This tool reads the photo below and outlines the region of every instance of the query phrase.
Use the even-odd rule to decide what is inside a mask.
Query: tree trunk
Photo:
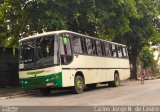
[[[134,58],[130,60],[131,67],[130,72],[131,70],[131,78],[133,79],[137,79],[137,58],[135,56]]]
[[[138,53],[136,49],[131,49],[130,51],[129,49],[129,54],[130,68],[131,78],[134,79],[138,79],[137,76],[137,61]]]

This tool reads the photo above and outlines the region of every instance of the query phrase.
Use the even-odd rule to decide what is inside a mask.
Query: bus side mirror
[[[63,45],[67,45],[68,43],[67,37],[64,36],[63,39]]]

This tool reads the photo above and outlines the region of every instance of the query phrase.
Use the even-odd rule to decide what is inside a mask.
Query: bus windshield
[[[20,44],[19,50],[20,54],[19,61],[19,68],[22,69],[28,70],[31,69],[38,69],[43,68],[50,67],[56,64],[58,64],[58,38],[57,40],[56,36],[52,35],[53,36],[48,36],[42,37],[31,39],[24,41],[23,40]]]

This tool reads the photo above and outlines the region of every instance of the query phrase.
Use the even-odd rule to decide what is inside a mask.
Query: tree
[[[96,8],[95,4],[95,0],[81,0],[77,1],[75,0],[71,0],[70,2],[69,0],[68,7],[68,29],[72,31],[78,32],[84,34],[90,35],[91,36],[95,36],[97,28],[96,30],[96,28],[98,21],[97,17],[95,15]]]
[[[15,1],[9,0],[3,0],[3,2],[0,6],[0,22],[1,26],[0,26],[2,30],[0,33],[1,46],[10,47],[16,45],[17,45],[20,33],[20,32],[22,29],[23,23],[22,16],[21,14],[23,13],[22,8],[26,1],[27,0],[22,1],[16,0]]]
[[[3,0],[3,2],[0,6],[0,21],[2,32],[1,30],[0,35],[1,44],[0,46],[4,46],[9,47],[18,46],[18,40],[25,37],[36,33],[40,33],[44,31],[48,31],[62,29],[66,29],[67,26],[65,25],[67,24],[64,11],[66,6],[66,4],[62,5],[64,0],[53,2],[55,1],[47,0]]]
[[[145,46],[145,48],[144,46],[139,54],[139,57],[141,61],[142,65],[142,66],[146,68],[146,67],[150,67],[155,63],[154,59],[154,55],[153,54],[150,50],[148,46]]]
[[[0,6],[0,16],[1,14],[0,21],[0,27],[2,31],[0,33],[0,42],[1,42],[0,46],[4,46],[9,47],[18,46],[18,39],[23,38],[33,34],[40,33],[46,31],[51,31],[58,30],[67,29],[78,32],[91,35],[93,36],[95,31],[95,25],[96,21],[94,13],[94,9],[95,5],[94,0],[87,0],[89,1],[83,0],[72,0],[68,1],[64,0],[14,0],[3,0],[3,2]]]
[[[158,30],[155,34],[156,35],[152,38],[151,39],[152,42],[156,43],[160,43],[160,37],[159,39],[160,35],[160,16],[158,16],[153,19],[156,27]],[[159,9],[160,11],[160,7],[159,5]]]
[[[121,40],[120,36],[121,37],[125,36],[123,35],[125,34],[131,30],[130,27],[130,18],[137,18],[138,16],[137,10],[136,9],[136,5],[134,1],[135,0],[100,0],[96,0],[97,12],[97,13],[99,20],[98,32],[98,36],[100,36],[100,38],[103,38],[111,40],[120,42]]]
[[[131,74],[132,78],[138,79],[137,78],[137,58],[141,50],[144,46],[148,44],[148,42],[152,40],[154,38],[158,38],[160,37],[156,36],[158,33],[157,28],[156,28],[153,20],[159,13],[158,7],[159,3],[159,1],[157,0],[135,0],[138,14],[138,18],[130,18],[130,29],[132,29],[128,32],[122,37],[121,38],[123,41],[127,46],[129,50],[129,54],[131,66],[132,66],[131,70]]]

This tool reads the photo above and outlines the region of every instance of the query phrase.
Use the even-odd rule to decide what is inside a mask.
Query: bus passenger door
[[[60,41],[61,41],[60,44],[61,49],[60,47],[61,53],[60,51],[61,55],[61,63],[62,65],[66,65],[70,64],[73,58],[71,46],[71,44],[70,40],[69,35],[65,34],[63,36],[62,34]]]
[[[71,84],[72,84],[71,80],[72,81],[74,77],[73,76],[73,68],[72,70],[70,65],[73,60],[73,55],[72,51],[71,42],[70,35],[68,34],[64,34],[60,35],[60,59],[62,67],[62,77],[63,87],[72,86]]]

